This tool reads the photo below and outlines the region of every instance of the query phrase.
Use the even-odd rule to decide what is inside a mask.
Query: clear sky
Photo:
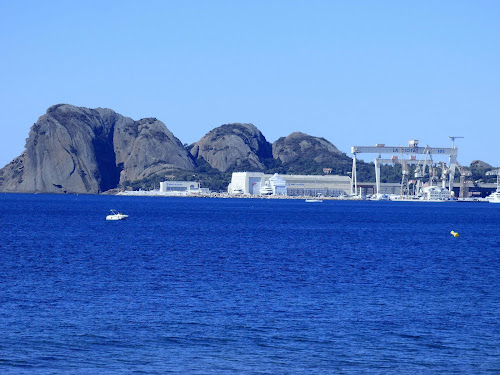
[[[324,137],[349,155],[351,145],[406,145],[409,139],[420,139],[420,146],[451,147],[449,136],[465,136],[457,141],[459,161],[466,166],[476,158],[500,167],[500,150],[496,142],[500,135],[500,1],[336,1],[332,0],[174,1],[2,1],[0,5],[0,165],[5,165],[22,152],[30,127],[52,104],[65,103],[92,108],[105,107],[136,120],[146,117],[157,117],[184,143],[193,143],[213,128],[226,123],[247,122],[255,124],[270,142],[296,131]]]

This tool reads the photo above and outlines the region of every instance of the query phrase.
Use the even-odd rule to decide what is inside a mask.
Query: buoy
[[[452,231],[451,230],[450,234],[455,237],[459,237],[459,233]]]

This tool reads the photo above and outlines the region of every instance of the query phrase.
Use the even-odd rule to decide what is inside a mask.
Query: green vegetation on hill
[[[484,168],[471,165],[471,166],[467,168],[472,174],[469,179],[473,181],[474,182],[478,182],[495,183],[496,181],[496,176],[486,176],[486,172],[497,168]]]

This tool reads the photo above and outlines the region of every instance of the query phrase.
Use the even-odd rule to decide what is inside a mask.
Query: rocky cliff
[[[224,172],[233,167],[243,168],[247,170],[265,170],[263,160],[272,158],[272,146],[265,138],[261,132],[253,124],[243,124],[237,123],[223,125],[209,132],[199,141],[192,145],[191,152],[192,156],[196,159],[201,158],[206,161],[214,168]]]
[[[193,162],[181,143],[166,127],[162,122],[153,118],[136,121],[116,113],[109,109],[91,109],[63,104],[50,107],[31,128],[24,152],[0,171],[0,191],[15,192],[47,192],[98,193],[114,188],[123,181],[140,179],[154,174],[166,172],[170,168],[176,168],[190,170],[194,168]]]

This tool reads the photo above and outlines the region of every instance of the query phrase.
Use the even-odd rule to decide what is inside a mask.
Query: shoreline
[[[65,193],[43,192],[10,192],[0,192],[0,194],[23,194],[36,195],[40,194],[47,195],[75,195],[116,196],[154,197],[196,198],[237,199],[259,199],[282,200],[302,200],[317,199],[323,201],[376,201],[405,202],[436,202],[443,203],[447,202],[466,203],[490,203],[487,199],[483,198],[465,199],[460,198],[448,200],[428,200],[405,198],[383,199],[377,199],[354,197],[347,196],[339,197],[323,197],[301,196],[280,196],[272,195],[268,196],[221,193],[214,193],[206,194],[200,193],[172,192],[167,193],[156,191],[133,191],[105,192],[96,194],[88,193]]]
[[[248,199],[299,200],[315,199],[337,201],[383,201],[406,202],[437,202],[442,203],[449,202],[472,203],[488,203],[487,199],[463,199],[441,200],[429,200],[406,198],[384,199],[375,199],[345,196],[341,197],[323,197],[301,196],[287,196],[271,195],[267,196],[244,194],[214,193],[207,194],[199,193],[175,192],[143,191],[122,191],[115,194],[111,194],[109,195],[126,196],[155,197],[168,197],[191,198],[220,198],[225,199],[229,198],[238,199]]]

